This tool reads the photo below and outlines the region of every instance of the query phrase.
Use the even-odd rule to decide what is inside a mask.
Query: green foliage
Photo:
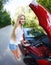
[[[3,0],[0,0],[0,12],[3,7],[2,2],[2,1]]]
[[[4,9],[3,8],[3,4],[4,4],[9,0],[0,0],[0,10]]]
[[[11,24],[11,19],[9,14],[5,11],[1,12],[3,11],[0,11],[0,28]]]
[[[37,27],[39,25],[38,20],[36,16],[30,8],[29,11],[30,12],[25,12],[26,21],[24,25],[24,27],[32,27],[30,28]]]
[[[11,19],[9,14],[4,10],[3,9],[3,0],[0,0],[1,4],[0,2],[0,28],[2,28],[3,27],[11,24]]]
[[[51,12],[51,0],[37,0],[38,2],[46,8]]]
[[[11,23],[14,27],[15,22],[14,19],[12,22],[11,20]]]

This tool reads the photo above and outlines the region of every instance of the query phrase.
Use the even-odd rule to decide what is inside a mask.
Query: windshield
[[[38,37],[39,36],[44,35],[46,34],[41,31],[35,30],[37,29],[28,28],[24,28],[24,33],[25,37]]]

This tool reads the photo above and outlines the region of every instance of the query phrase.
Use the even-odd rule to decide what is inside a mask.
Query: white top
[[[19,26],[18,26],[15,31],[16,37],[16,42],[14,42],[11,38],[10,43],[10,44],[14,44],[17,45],[21,43],[21,40],[23,40],[23,26],[22,28]]]

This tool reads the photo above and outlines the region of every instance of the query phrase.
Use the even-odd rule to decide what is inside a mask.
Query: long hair
[[[16,37],[15,32],[16,29],[20,23],[19,23],[21,16],[22,16],[26,17],[22,14],[18,15],[16,23],[15,22],[14,27],[11,35],[11,39],[15,41],[16,41]]]

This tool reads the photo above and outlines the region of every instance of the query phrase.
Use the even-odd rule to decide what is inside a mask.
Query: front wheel
[[[25,57],[23,60],[26,65],[38,65],[36,61],[34,61],[36,60],[30,57]]]

